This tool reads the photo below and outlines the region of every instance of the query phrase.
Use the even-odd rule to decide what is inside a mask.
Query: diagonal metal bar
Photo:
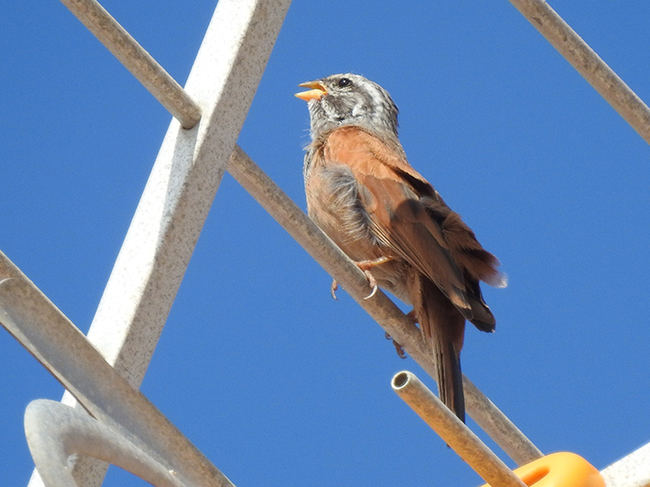
[[[607,487],[650,487],[650,441],[631,453],[602,470],[601,474],[605,481]]]
[[[89,330],[88,337],[109,363],[136,389],[141,383],[221,179],[228,158],[233,148],[289,6],[291,0],[219,0],[186,84],[187,96],[198,104],[202,114],[199,124],[190,130],[183,130],[178,121],[172,120]],[[74,466],[75,477],[86,486],[99,486],[106,470],[95,462],[81,461]],[[33,474],[30,487],[42,486],[37,474]],[[85,10],[91,9],[84,0],[72,2]],[[64,403],[73,404],[74,399],[64,394]]]
[[[217,6],[187,82],[186,91],[201,106],[203,115],[198,126],[191,130],[184,130],[173,120],[168,130],[87,335],[109,362],[135,387],[140,384],[218,187],[229,156],[232,151],[290,2],[286,0],[221,0]]]
[[[650,109],[569,25],[543,0],[509,0],[524,16],[553,46],[639,134],[650,145]]]
[[[400,398],[420,416],[451,448],[487,482],[493,486],[506,487],[526,487],[521,479],[511,470],[420,381],[416,375],[408,371],[401,371],[394,376],[391,382],[392,388]]]
[[[342,285],[361,307],[365,309],[389,334],[399,342],[414,360],[433,377],[435,376],[433,358],[423,341],[419,330],[383,292],[379,291],[369,300],[364,299],[370,291],[366,277],[359,269],[265,173],[240,148],[236,147],[230,159],[227,170],[306,251],[332,276]],[[474,386],[468,378],[464,377],[468,412],[474,419],[517,464],[522,465],[543,455],[534,445],[497,407]]]
[[[138,444],[144,444],[160,458],[165,458],[174,469],[191,485],[208,485],[216,487],[232,487],[230,481],[151,403],[114,370],[76,327],[16,268],[11,272],[15,277],[0,279],[0,323],[42,364],[63,384],[90,414],[104,423],[121,431],[125,436]],[[1,253],[2,268],[12,267],[11,262]]]
[[[158,487],[181,487],[185,485],[175,470],[170,468],[148,451],[146,447],[136,445],[121,432],[89,416],[83,411],[67,406],[55,401],[41,399],[30,402],[25,411],[25,432],[30,451],[40,475],[48,487],[76,487],[76,483],[67,466],[69,457],[74,454],[94,457],[119,466]]]
[[[142,46],[95,0],[60,0],[97,38],[146,88],[174,117],[178,119],[183,127],[187,129],[194,127],[201,117],[201,109],[178,84]]]

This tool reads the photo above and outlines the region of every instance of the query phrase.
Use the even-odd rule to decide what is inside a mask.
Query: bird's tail
[[[411,295],[416,316],[421,328],[426,342],[430,344],[434,356],[439,395],[441,400],[461,421],[465,422],[465,408],[460,357],[464,334],[465,319],[447,297],[443,295],[433,282],[423,275],[419,275],[413,284],[418,289],[413,289]]]

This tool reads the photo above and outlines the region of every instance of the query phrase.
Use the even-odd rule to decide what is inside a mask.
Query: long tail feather
[[[465,422],[465,407],[460,356],[463,340],[465,319],[455,307],[438,289],[432,282],[423,275],[419,275],[412,280],[412,285],[410,290],[416,316],[424,334],[425,339],[431,346],[436,366],[436,377],[440,399],[461,421]]]

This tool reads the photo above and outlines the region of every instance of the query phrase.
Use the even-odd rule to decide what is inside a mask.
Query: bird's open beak
[[[311,81],[299,84],[300,87],[310,88],[309,90],[301,92],[295,94],[296,97],[307,102],[311,100],[319,100],[323,96],[327,94],[327,91],[324,85],[319,81]]]

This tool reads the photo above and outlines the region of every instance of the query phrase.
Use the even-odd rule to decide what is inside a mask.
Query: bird
[[[440,399],[461,421],[465,422],[465,407],[460,360],[466,321],[471,321],[480,331],[493,332],[496,324],[494,316],[483,298],[479,280],[498,287],[506,286],[506,277],[498,270],[499,260],[478,242],[474,233],[446,203],[430,183],[410,165],[398,137],[398,108],[388,92],[378,84],[358,74],[342,73],[299,84],[305,90],[294,95],[308,104],[311,142],[305,148],[303,172],[308,215],[365,273],[371,286],[386,289],[413,308],[409,316],[419,324],[423,338],[433,355]]]

